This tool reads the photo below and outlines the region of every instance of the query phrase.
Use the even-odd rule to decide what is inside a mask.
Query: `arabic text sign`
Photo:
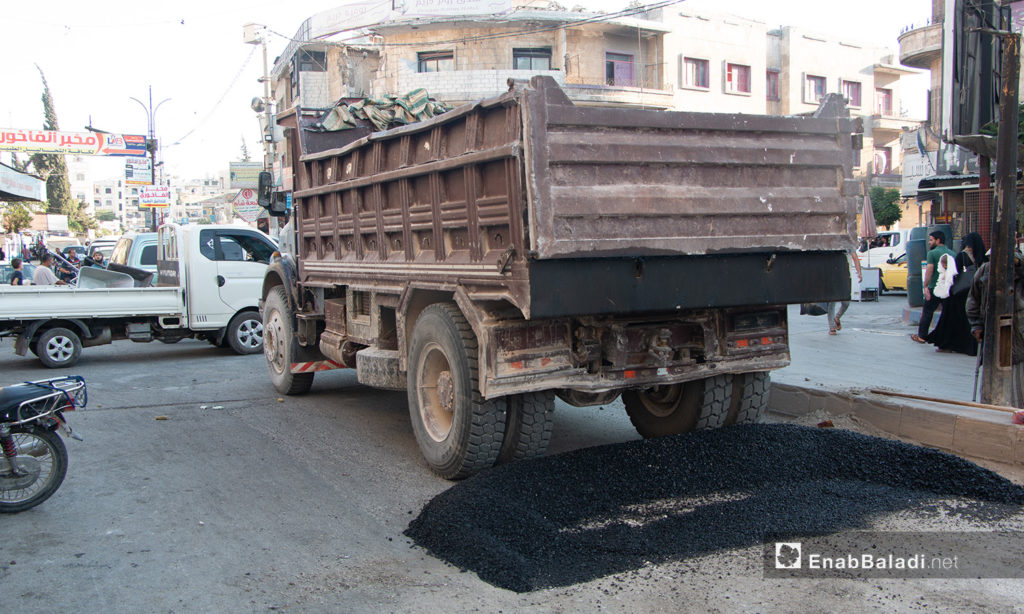
[[[148,185],[152,183],[152,170],[149,158],[137,158],[131,157],[125,159],[125,183],[131,185]]]
[[[154,208],[169,207],[171,198],[169,186],[145,186],[140,189],[139,198],[139,208]]]
[[[230,188],[256,188],[258,185],[258,175],[263,169],[263,164],[260,162],[229,162],[230,182]]]
[[[248,222],[252,222],[256,220],[262,209],[257,202],[256,191],[252,189],[241,189],[232,202],[235,213],[242,219]]]
[[[38,178],[16,171],[4,165],[0,165],[0,191],[11,195],[15,197],[44,202],[46,201],[46,183]]]
[[[507,0],[411,0],[406,2],[403,14],[407,16],[420,15],[459,15],[504,13],[511,10],[511,2]]]
[[[126,135],[90,132],[71,132],[44,130],[5,129],[0,129],[0,151],[14,151],[26,153],[97,155],[122,156],[144,156],[146,152],[146,137],[141,135]]]

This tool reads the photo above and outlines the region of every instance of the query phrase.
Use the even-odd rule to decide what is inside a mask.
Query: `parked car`
[[[2,262],[0,265],[0,285],[6,285],[10,284],[11,277],[14,269],[9,262]],[[22,268],[23,272],[23,276],[27,284],[31,284],[36,266],[37,265],[23,262]]]
[[[74,249],[78,258],[81,259],[86,253],[87,248],[83,245],[70,245],[61,249],[61,254],[66,257],[70,250]]]
[[[102,253],[106,261],[109,261],[117,244],[120,237],[115,237],[113,238],[103,238],[94,240],[88,247],[88,255],[92,255],[94,252],[98,251]]]
[[[878,266],[880,270],[881,292],[897,290],[903,291],[907,291],[907,253],[903,254],[894,259],[891,259]]]
[[[154,273],[153,284],[157,284],[157,232],[145,232],[141,233],[127,233],[119,239],[109,259],[109,263],[128,266]]]

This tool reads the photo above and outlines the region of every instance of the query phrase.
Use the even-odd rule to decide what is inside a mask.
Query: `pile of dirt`
[[[456,485],[431,500],[404,533],[430,553],[497,586],[519,592],[570,585],[656,563],[684,560],[722,550],[762,545],[767,535],[780,538],[830,534],[844,529],[869,528],[873,519],[891,512],[919,508],[922,514],[948,513],[990,521],[1019,513],[1024,502],[1024,488],[961,458],[927,448],[836,429],[819,429],[787,424],[754,424],[591,448],[494,468]],[[938,510],[935,503],[954,497],[959,503]]]

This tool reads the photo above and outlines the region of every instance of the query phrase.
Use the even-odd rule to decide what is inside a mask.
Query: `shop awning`
[[[46,182],[34,176],[16,170],[0,162],[0,201],[12,202],[31,201],[46,202]]]

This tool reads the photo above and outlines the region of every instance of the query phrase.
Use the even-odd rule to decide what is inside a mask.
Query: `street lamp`
[[[151,168],[151,178],[150,185],[155,185],[156,169],[156,155],[157,143],[155,139],[155,115],[160,106],[171,99],[167,98],[157,104],[155,108],[153,105],[152,90],[151,84],[148,88],[148,105],[137,98],[129,97],[140,105],[147,114],[148,128],[147,150],[150,152]],[[157,211],[153,210],[151,216],[152,220],[151,227],[152,231],[157,231],[158,227]]]

